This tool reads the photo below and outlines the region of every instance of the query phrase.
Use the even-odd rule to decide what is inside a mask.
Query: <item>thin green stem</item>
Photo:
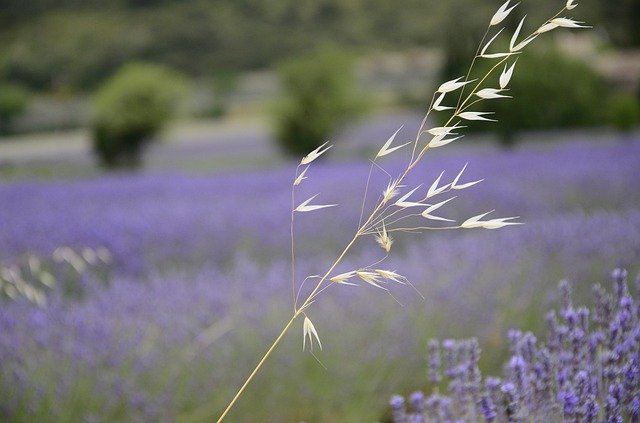
[[[252,380],[267,359],[275,349],[282,339],[294,321],[300,313],[300,311],[297,311],[285,326],[279,335],[264,355],[260,361],[249,376],[228,405],[217,421],[217,423],[222,422],[240,396]]]

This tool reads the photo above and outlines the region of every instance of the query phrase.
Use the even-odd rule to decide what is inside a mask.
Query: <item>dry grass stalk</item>
[[[389,175],[379,164],[378,160],[412,144],[410,159],[405,169],[396,178],[389,176],[389,182],[366,219],[361,218],[354,236],[319,280],[309,295],[298,305],[299,292],[295,278],[295,258],[294,227],[296,214],[315,211],[336,206],[335,204],[321,205],[311,204],[318,194],[296,205],[295,195],[296,189],[307,178],[306,173],[313,162],[332,146],[325,143],[303,158],[297,168],[292,188],[291,241],[293,314],[282,330],[217,421],[223,420],[261,367],[299,316],[304,316],[303,327],[303,350],[307,345],[308,337],[310,350],[315,341],[321,349],[320,337],[308,314],[308,308],[322,292],[335,285],[358,285],[362,283],[387,291],[386,283],[393,282],[404,285],[408,280],[394,271],[371,268],[382,262],[386,256],[373,265],[334,275],[334,271],[357,241],[372,234],[376,242],[389,254],[393,243],[390,232],[405,232],[414,233],[429,230],[482,228],[495,229],[523,223],[513,221],[519,217],[508,217],[485,219],[494,210],[473,216],[458,224],[452,219],[441,216],[439,210],[457,197],[451,197],[438,202],[431,202],[431,198],[456,190],[462,190],[477,184],[483,180],[460,182],[467,164],[451,182],[441,185],[443,171],[419,200],[414,199],[422,184],[403,193],[403,182],[407,176],[418,164],[429,149],[437,148],[458,140],[463,137],[458,131],[464,128],[463,121],[494,121],[493,112],[471,110],[478,102],[507,98],[508,86],[514,72],[518,55],[540,35],[560,27],[573,28],[585,28],[582,22],[560,16],[563,12],[574,9],[577,5],[574,0],[569,0],[561,10],[528,35],[518,41],[525,21],[523,17],[510,39],[508,51],[490,52],[492,44],[503,32],[505,28],[498,29],[485,44],[486,39],[496,26],[500,25],[517,5],[508,0],[494,14],[466,75],[441,84],[433,97],[428,110],[413,141],[394,146],[395,139],[402,127],[389,137],[371,162],[370,174],[375,166]],[[496,60],[494,65],[481,79],[468,79],[477,59]],[[443,127],[426,128],[429,113],[451,111],[451,116]],[[429,221],[446,222],[447,226],[432,224],[402,226],[405,221],[412,222],[419,216]],[[499,68],[503,68],[496,82],[499,88],[485,85]],[[444,105],[448,95],[459,90],[460,94],[454,104]],[[470,92],[465,95],[466,86],[472,87]],[[369,189],[367,180],[365,200]],[[402,194],[393,204],[391,200]],[[422,209],[416,214],[414,209]]]

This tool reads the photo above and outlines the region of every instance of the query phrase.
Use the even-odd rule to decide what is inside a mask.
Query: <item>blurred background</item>
[[[249,141],[279,147],[280,151],[300,153],[356,123],[376,124],[376,116],[420,119],[436,83],[464,74],[485,28],[485,19],[499,2],[454,0],[445,2],[405,1],[398,4],[341,0],[316,2],[270,1],[113,1],[2,1],[0,8],[0,173],[9,176],[26,172],[15,167],[30,159],[55,158],[69,161],[63,172],[89,172],[92,150],[98,162],[109,167],[127,167],[113,138],[114,125],[136,126],[132,151],[123,155],[140,156],[152,137],[168,140],[148,164],[152,166],[203,167],[201,149],[189,164],[179,160],[161,160],[183,144],[206,146],[235,137],[233,146]],[[513,89],[522,101],[501,104],[505,123],[475,128],[478,132],[492,132],[506,145],[515,142],[520,131],[592,126],[628,131],[637,124],[640,69],[638,4],[630,0],[609,1],[585,0],[578,9],[579,19],[593,23],[594,30],[551,33],[525,61]],[[505,22],[512,32],[525,14],[529,23],[544,20],[554,12],[558,2],[525,3]],[[155,111],[138,112],[132,99],[128,109],[121,104],[140,79],[146,82],[136,89],[157,95]],[[213,159],[209,167],[213,170],[225,165]],[[125,124],[122,115],[136,114]]]
[[[298,224],[299,280],[323,270],[355,227],[369,170],[367,159],[402,125],[397,141],[412,139],[439,83],[465,74],[489,20],[502,1],[358,0],[0,0],[0,359],[0,421],[202,421],[219,412],[285,319],[291,306],[288,261],[290,186],[299,158],[329,139],[336,145],[312,170],[300,195],[321,193],[326,203],[340,202],[339,212],[322,211]],[[300,351],[299,333],[292,334],[241,402],[229,421],[318,422],[385,421],[388,396],[427,386],[422,361],[428,337],[478,337],[484,350],[483,371],[498,373],[508,348],[503,336],[511,326],[540,332],[545,310],[555,305],[554,286],[562,277],[573,281],[578,298],[588,301],[590,283],[606,282],[613,267],[627,267],[634,278],[640,263],[640,4],[635,0],[582,0],[571,17],[594,26],[588,30],[555,30],[539,38],[519,60],[510,88],[514,99],[490,102],[500,122],[470,125],[464,140],[434,153],[411,183],[431,183],[443,169],[452,178],[469,161],[468,178],[488,180],[465,193],[451,212],[457,220],[495,208],[501,216],[521,215],[526,226],[494,232],[398,237],[389,266],[407,275],[427,299],[423,302],[411,292],[393,292],[404,306],[387,296],[364,289],[329,295],[312,316],[327,349],[319,355],[323,365]],[[510,35],[526,14],[524,33],[532,31],[564,6],[565,1],[523,2],[504,23]],[[344,270],[378,260],[380,251],[372,244],[358,246]],[[387,185],[386,175],[373,173],[370,193]],[[392,174],[404,164],[400,158],[384,164]],[[508,44],[508,37],[496,40],[495,49]],[[477,63],[477,73],[488,70],[486,61]]]

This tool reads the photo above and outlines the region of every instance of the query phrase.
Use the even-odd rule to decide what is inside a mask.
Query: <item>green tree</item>
[[[141,63],[133,63],[125,66],[109,79],[99,91],[95,99],[95,107],[93,123],[93,148],[100,162],[108,168],[126,167],[131,168],[138,167],[141,163],[141,156],[144,148],[163,127],[175,111],[185,85],[184,79],[178,74],[166,68],[157,65]]]
[[[640,100],[633,95],[626,93],[616,93],[610,95],[607,105],[607,115],[610,126],[611,125],[617,130],[623,133],[629,132],[635,128],[640,121]]]
[[[603,124],[606,117],[601,103],[607,96],[604,79],[585,63],[568,57],[552,48],[548,47],[543,49],[533,50],[519,59],[517,65],[518,69],[510,83],[508,94],[514,96],[515,100],[507,99],[499,100],[494,104],[497,122],[492,124],[490,129],[496,131],[504,145],[512,145],[515,141],[516,131],[590,126]]]
[[[20,86],[12,84],[0,84],[0,133],[2,136],[11,132],[14,119],[23,113],[28,105],[29,95],[26,89]]]
[[[365,103],[355,89],[355,79],[353,63],[348,55],[333,48],[325,47],[309,55],[287,61],[279,66],[278,71],[285,97],[276,109],[275,119],[276,123],[277,139],[284,151],[296,155],[305,154],[321,145],[341,125],[361,112]]]

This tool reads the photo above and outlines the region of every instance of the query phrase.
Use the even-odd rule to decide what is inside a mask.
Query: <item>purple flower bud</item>
[[[607,423],[622,423],[623,421],[620,409],[620,405],[616,399],[612,395],[608,395],[606,399],[605,406],[605,415]]]
[[[442,348],[444,348],[445,366],[445,370],[444,372],[447,377],[451,378],[456,376],[457,372],[456,365],[457,367],[457,359],[456,342],[452,339],[445,339],[442,343]]]
[[[507,339],[508,337],[510,347],[510,351],[512,354],[516,354],[518,349],[518,345],[522,336],[522,332],[520,330],[514,329],[509,329],[507,335]]]
[[[502,383],[500,379],[501,378],[491,377],[487,377],[485,384],[486,389],[490,392],[492,392],[496,391],[500,389]]]
[[[593,292],[596,300],[594,318],[594,322],[601,326],[606,325],[610,322],[611,318],[612,308],[612,300],[611,298],[602,287],[601,285],[597,284],[593,286]]]
[[[405,406],[405,401],[403,397],[399,395],[393,395],[390,400],[390,405],[392,409],[392,415],[394,423],[407,423],[408,421]]]
[[[590,313],[588,308],[584,307],[580,307],[577,311],[578,315],[579,325],[582,330],[586,333],[588,333],[589,329],[589,315]]]
[[[413,409],[414,413],[422,415],[424,412],[425,406],[424,401],[425,403],[425,397],[422,391],[416,391],[411,394],[410,399]]]
[[[559,402],[562,404],[564,417],[566,419],[570,419],[575,416],[579,402],[578,397],[573,389],[569,386],[568,388],[564,390],[559,392],[558,397]]]
[[[587,400],[585,404],[585,423],[596,423],[598,420],[600,407],[596,401],[594,395],[590,395]]]
[[[536,353],[536,346],[537,338],[530,332],[526,332],[523,336],[520,342],[519,353],[524,359],[528,363],[533,363]]]
[[[628,293],[627,283],[627,279],[628,273],[627,271],[623,269],[617,268],[612,272],[611,276],[614,282],[615,288],[616,297],[619,301],[622,297]]]
[[[637,395],[632,398],[629,408],[630,420],[633,423],[637,423],[640,419],[640,397]]]
[[[518,399],[516,393],[516,388],[514,384],[508,382],[502,385],[501,390],[503,394],[503,402],[505,413],[509,422],[517,422],[519,419],[519,411],[520,409]]]
[[[546,318],[548,333],[548,344],[551,351],[555,351],[559,350],[560,346],[558,331],[558,323],[556,315],[555,310],[551,310],[547,313]]]
[[[495,407],[490,397],[484,394],[481,399],[479,405],[480,410],[486,422],[492,423],[497,416]]]
[[[572,307],[572,292],[570,284],[567,280],[561,280],[559,283],[559,289],[561,293],[562,305],[562,314],[563,314]]]
[[[563,313],[563,317],[567,323],[567,325],[570,331],[574,329],[578,323],[578,315],[576,311],[572,308],[567,308]]]
[[[438,339],[430,339],[428,342],[428,378],[429,382],[435,385],[439,384],[441,381],[441,374],[440,370],[441,368],[440,345]]]

